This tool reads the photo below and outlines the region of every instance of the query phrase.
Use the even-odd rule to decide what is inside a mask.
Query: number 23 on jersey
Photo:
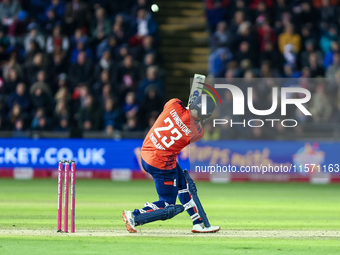
[[[161,138],[161,142],[168,148],[174,144],[176,140],[178,140],[183,136],[177,128],[174,128],[174,124],[170,118],[168,116],[164,121],[165,124],[169,124],[167,126],[155,128],[154,131],[154,132],[158,138]],[[170,135],[169,137],[165,135],[162,137],[163,136],[159,133],[162,131],[168,131],[171,130],[170,133],[177,136],[174,136]]]

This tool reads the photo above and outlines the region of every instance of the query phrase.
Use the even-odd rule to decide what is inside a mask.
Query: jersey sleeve
[[[164,110],[174,105],[174,104],[178,104],[182,106],[183,106],[183,104],[181,100],[177,98],[175,98],[170,100],[165,104],[164,109]]]
[[[190,143],[194,143],[198,141],[203,137],[204,133],[204,131],[201,125],[196,123],[191,123],[191,127],[192,133],[190,136]]]

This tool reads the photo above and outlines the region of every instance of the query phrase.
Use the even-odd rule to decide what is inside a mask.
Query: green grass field
[[[128,233],[121,218],[122,209],[141,208],[145,202],[157,200],[152,181],[114,182],[107,180],[77,180],[76,191],[76,234],[56,233],[57,213],[57,180],[36,180],[24,181],[0,179],[0,254],[146,254],[156,252],[162,254],[293,254],[340,254],[340,185],[319,185],[288,183],[241,183],[215,184],[204,182],[197,183],[200,198],[212,225],[220,225],[222,230],[218,233],[209,235],[191,234],[191,220],[187,214],[183,213],[170,220],[153,223],[138,228],[139,233],[135,234]]]

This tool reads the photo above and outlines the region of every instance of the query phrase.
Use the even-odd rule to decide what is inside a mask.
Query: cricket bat
[[[199,74],[195,74],[194,77],[190,92],[188,103],[188,107],[187,105],[188,108],[191,102],[195,100],[195,98],[196,98],[202,94],[202,91],[203,85],[199,83],[204,83],[207,76]]]

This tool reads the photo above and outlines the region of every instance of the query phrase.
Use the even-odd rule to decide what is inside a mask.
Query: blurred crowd
[[[300,118],[299,113],[295,111],[290,117],[297,119],[301,122],[331,122],[340,123],[340,83],[336,80],[340,79],[340,53],[339,49],[340,37],[340,3],[336,0],[205,0],[207,19],[207,24],[210,35],[209,75],[213,77],[230,79],[241,78],[249,79],[256,78],[286,78],[279,86],[301,86],[312,92],[312,100],[306,105],[313,117]],[[253,87],[258,109],[269,109],[272,101],[271,94],[266,92],[272,87],[273,81],[259,83]],[[258,130],[252,129],[252,137],[266,138],[268,134],[262,128],[262,135],[255,134]],[[294,129],[295,133],[303,131],[298,129]],[[320,78],[313,82],[311,78]],[[305,96],[299,94],[295,97]],[[277,128],[276,133],[281,132]],[[328,80],[323,79],[325,76]]]
[[[0,97],[0,130],[24,131],[28,130],[51,131],[68,131],[74,127],[84,131],[103,131],[110,135],[116,130],[143,131],[152,125],[162,108],[165,97],[165,89],[162,78],[164,72],[161,67],[161,59],[157,51],[160,41],[157,24],[152,15],[149,0],[126,0],[122,1],[104,0],[0,0],[0,7]]]

